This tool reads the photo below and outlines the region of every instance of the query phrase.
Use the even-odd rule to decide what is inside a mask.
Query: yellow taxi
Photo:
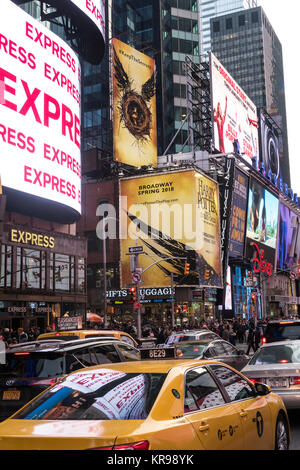
[[[280,449],[289,449],[290,431],[287,413],[281,398],[263,384],[254,384],[229,366],[215,361],[177,360],[165,359],[102,365],[79,370],[65,377],[62,381],[45,391],[8,419],[0,424],[0,450],[169,450],[228,450],[259,449],[265,450]]]
[[[56,339],[61,337],[65,340],[71,340],[82,339],[89,338],[87,339],[98,337],[100,336],[105,337],[114,337],[132,346],[137,347],[138,343],[132,336],[125,332],[116,330],[68,330],[64,331],[51,332],[45,333],[38,336],[37,340]]]

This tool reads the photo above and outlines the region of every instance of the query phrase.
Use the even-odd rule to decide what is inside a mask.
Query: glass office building
[[[258,108],[264,108],[274,121],[281,131],[280,158],[281,175],[284,182],[290,186],[290,177],[286,109],[282,46],[262,8],[258,7],[240,12],[219,16],[211,20],[212,51],[228,71],[239,84]]]
[[[211,43],[210,20],[213,18],[221,15],[243,10],[248,8],[252,8],[257,6],[257,0],[199,0],[200,6],[200,16],[199,23],[200,21],[201,39],[201,53],[203,54],[208,52],[211,48]]]

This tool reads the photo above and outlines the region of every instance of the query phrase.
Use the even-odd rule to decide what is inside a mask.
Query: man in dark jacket
[[[256,350],[255,343],[255,338],[254,329],[251,324],[250,326],[249,324],[249,329],[248,336],[247,340],[248,346],[246,354],[248,355],[250,351],[251,347],[255,353]]]

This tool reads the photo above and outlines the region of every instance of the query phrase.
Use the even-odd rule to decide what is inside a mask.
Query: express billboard
[[[143,248],[144,253],[138,256],[139,267],[142,272],[142,287],[153,287],[170,286],[170,275],[174,274],[174,284],[210,287],[222,287],[222,272],[219,213],[219,195],[218,184],[198,171],[188,170],[147,176],[124,179],[120,181],[121,261],[121,283],[124,288],[130,286],[132,282],[132,267],[128,253],[136,243]],[[185,274],[185,265],[186,261],[190,266],[190,272]]]
[[[52,212],[54,220],[62,217],[66,223],[76,219],[81,212],[81,167],[80,144],[80,65],[77,56],[67,44],[9,0],[3,0],[1,4],[0,29],[0,143],[1,155],[0,172],[4,191],[9,195],[8,205],[11,210],[15,204],[19,208],[28,209],[32,215],[43,216],[48,208],[48,215]]]
[[[298,265],[298,261],[300,258],[300,217],[288,207],[282,203],[280,203],[280,214],[278,230],[277,262],[277,270],[284,270],[289,269]]]
[[[73,32],[69,36],[72,46],[80,56],[84,60],[92,64],[97,65],[102,61],[105,49],[105,32],[106,28],[105,21],[105,0],[47,0],[46,4],[52,7],[57,11],[51,12],[52,20],[57,16],[63,17],[64,21],[68,23],[68,28]],[[21,2],[18,0],[18,3],[27,3]]]
[[[86,15],[93,21],[102,34],[103,38],[105,38],[105,6],[103,0],[70,0],[68,1],[74,4]]]
[[[235,168],[235,174],[233,198],[231,214],[231,219],[229,241],[229,257],[236,258],[242,258],[244,254],[245,234],[246,229],[247,207],[249,178],[237,168]]]
[[[279,201],[277,197],[252,177],[249,185],[248,208],[246,238],[246,257],[254,260],[254,272],[264,272],[271,276],[275,263],[275,256],[277,244],[278,219]]]
[[[211,95],[213,114],[212,118],[213,126],[213,142],[216,149],[223,153],[229,153],[233,152],[233,144],[234,140],[238,140],[240,145],[240,150],[245,160],[251,164],[252,158],[259,155],[258,140],[258,126],[257,109],[255,105],[219,61],[211,52],[210,57],[211,91]]]
[[[157,167],[157,133],[155,83],[155,61],[151,58],[117,39],[113,39],[113,128],[114,150],[114,159],[118,162],[138,167],[151,165]]]

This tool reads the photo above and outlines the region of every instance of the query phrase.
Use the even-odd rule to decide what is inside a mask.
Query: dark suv
[[[49,340],[18,344],[6,349],[6,364],[0,364],[0,421],[7,418],[44,390],[68,373],[87,367],[102,364],[140,360],[140,352],[133,347],[118,340],[102,341],[97,338],[89,340],[63,341]]]
[[[279,341],[292,340],[300,339],[300,320],[279,320],[277,321],[270,321],[266,326],[262,340],[262,344]]]

